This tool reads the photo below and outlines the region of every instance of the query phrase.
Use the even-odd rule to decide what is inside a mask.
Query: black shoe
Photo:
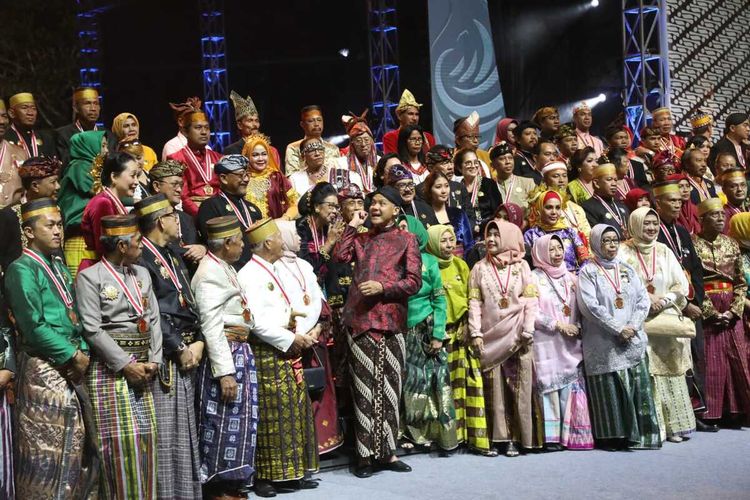
[[[319,480],[316,480],[303,478],[298,481],[298,489],[303,490],[310,489],[314,489],[318,487],[319,485]]]
[[[260,480],[255,483],[254,487],[254,491],[257,496],[266,498],[270,498],[275,497],[277,493],[273,485],[268,481]]]
[[[696,432],[717,432],[720,430],[718,426],[714,424],[709,424],[700,419],[696,419]]]
[[[544,451],[549,452],[555,452],[564,451],[565,447],[559,443],[548,443],[544,445]]]
[[[393,462],[381,463],[379,467],[383,470],[387,470],[395,472],[411,472],[412,468],[404,462],[400,460],[397,460]]]
[[[353,472],[354,475],[359,478],[368,478],[372,476],[374,471],[372,464],[366,464],[364,465],[360,465],[356,467]]]

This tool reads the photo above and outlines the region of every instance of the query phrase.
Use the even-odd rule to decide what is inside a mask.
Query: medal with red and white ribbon
[[[103,266],[116,282],[125,295],[127,300],[131,305],[139,318],[137,322],[138,329],[140,333],[146,333],[148,330],[148,325],[144,316],[146,304],[143,298],[139,285],[133,272],[126,269],[126,274],[130,274],[131,281],[135,293],[133,294],[126,285],[106,258],[102,257],[101,261]]]
[[[68,317],[75,326],[78,322],[78,318],[73,306],[74,302],[72,294],[64,279],[57,270],[53,271],[43,258],[31,249],[24,248],[22,252],[25,255],[29,257],[41,266],[48,278],[52,281],[68,311]]]
[[[242,206],[244,214],[244,219],[237,207],[229,198],[223,191],[219,194],[225,199],[236,216],[243,227],[244,230],[247,230],[253,222],[250,214],[248,209],[246,205],[240,201],[240,205]]]
[[[81,124],[79,120],[76,120],[75,123],[76,128],[80,131],[78,132],[83,132],[85,131]],[[98,131],[99,130],[97,125],[95,124],[92,130],[94,131]]]
[[[615,264],[615,276],[614,281],[610,276],[608,271],[599,263],[597,259],[594,259],[594,262],[599,268],[603,273],[605,277],[610,284],[613,288],[616,294],[616,298],[614,303],[616,308],[621,309],[624,307],[624,300],[621,295],[622,292],[621,287],[621,283],[619,273],[619,265]]]
[[[107,187],[103,189],[104,194],[110,199],[115,206],[117,210],[119,215],[126,215],[128,212],[124,205],[118,197],[112,192],[110,188]]]
[[[198,172],[205,184],[203,190],[206,195],[210,195],[213,194],[213,188],[210,184],[213,172],[213,164],[211,161],[210,155],[207,150],[204,153],[206,166],[204,167],[187,145],[184,150],[189,161]]]
[[[511,175],[508,180],[508,188],[504,190],[503,198],[503,203],[509,203],[510,199],[515,182],[516,176],[512,174]],[[503,190],[502,183],[497,183],[501,191]]]
[[[319,253],[320,249],[326,242],[325,235],[319,235],[317,226],[313,217],[311,216],[309,219],[309,223],[311,230],[313,242],[314,250],[317,253]]]
[[[563,304],[562,312],[568,318],[571,314],[571,308],[569,305],[570,291],[565,274],[562,278],[562,280],[564,287],[565,295],[560,294],[555,284],[554,280],[547,272],[543,270],[553,290],[559,299]]]
[[[311,299],[307,291],[307,285],[306,280],[302,271],[299,265],[295,259],[294,263],[299,273],[299,277],[283,260],[278,260],[289,272],[295,279],[299,284],[303,292],[303,302],[305,306],[310,305]]]
[[[39,156],[38,147],[35,133],[32,129],[30,134],[31,146],[31,150],[23,136],[14,125],[11,125],[12,130],[15,132],[19,140],[20,145],[25,151],[28,157],[34,157]]]
[[[497,282],[500,289],[501,294],[501,298],[498,303],[499,307],[503,309],[509,307],[509,285],[511,273],[510,266],[507,266],[506,275],[505,286],[502,282],[493,259],[490,261],[491,265],[490,266],[492,270]]]
[[[481,183],[480,180],[481,180],[480,176],[477,176],[474,180],[474,182],[472,188],[471,196],[470,200],[471,208],[475,207],[479,192],[479,187]]]
[[[656,266],[656,248],[654,247],[651,251],[651,266],[650,273],[639,250],[636,247],[635,252],[639,261],[640,266],[644,273],[646,280],[648,284],[647,289],[650,294],[655,294],[655,289],[653,285],[653,281],[655,276]]]
[[[263,269],[273,280],[280,290],[284,298],[287,305],[291,306],[291,302],[286,292],[275,274],[262,263],[260,261],[256,256],[252,256],[251,260]],[[270,289],[270,283],[269,286]]]
[[[237,279],[236,272],[233,268],[217,257],[210,251],[205,255],[216,263],[224,270],[225,274],[233,286],[239,293],[241,305],[243,309],[242,315],[244,320],[249,323],[252,318],[251,312],[248,306],[248,302],[245,296],[244,292]]]
[[[185,307],[186,303],[182,290],[183,288],[177,276],[176,270],[172,264],[166,260],[156,247],[148,238],[144,237],[142,240],[143,244],[154,256],[161,265],[166,270],[170,280],[178,291],[178,299],[181,307]]]

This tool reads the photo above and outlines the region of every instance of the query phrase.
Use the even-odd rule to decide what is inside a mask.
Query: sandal
[[[509,442],[506,449],[505,454],[506,457],[515,457],[519,456],[520,453],[513,442]]]
[[[479,454],[485,457],[495,457],[499,456],[499,454],[497,450],[493,448],[492,448],[488,450],[483,450],[479,451]]]

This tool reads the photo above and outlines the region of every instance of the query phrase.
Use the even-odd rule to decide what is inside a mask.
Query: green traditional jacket
[[[71,320],[69,312],[54,283],[47,275],[43,267],[28,256],[24,254],[10,265],[5,275],[7,301],[14,317],[18,336],[16,344],[16,350],[46,360],[54,366],[62,365],[69,361],[78,348],[87,352],[88,348],[82,336],[82,327],[79,320],[75,325]],[[73,299],[73,310],[77,318],[78,314],[75,298],[75,289],[70,272],[60,259],[56,258],[51,261],[48,257],[42,256],[48,266],[62,276]]]

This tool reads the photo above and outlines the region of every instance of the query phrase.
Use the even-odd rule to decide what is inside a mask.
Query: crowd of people
[[[407,89],[395,110],[400,126],[384,135],[381,151],[363,113],[340,118],[349,139],[344,149],[323,139],[324,116],[320,106],[304,106],[299,121],[303,137],[287,146],[282,156],[264,133],[253,99],[231,92],[240,140],[217,152],[209,146],[211,129],[198,97],[171,106],[178,130],[158,154],[140,141],[140,123],[133,113],[118,113],[109,129],[99,128],[99,95],[94,88],[80,88],[73,93],[74,122],[55,130],[40,130],[35,96],[25,91],[0,102],[0,271],[2,275],[0,334],[0,498],[241,498],[316,487],[320,458],[348,441],[356,455],[352,473],[363,479],[378,471],[410,472],[398,449],[431,448],[448,455],[461,447],[486,457],[515,456],[536,451],[654,449],[688,440],[695,432],[747,425],[750,414],[750,290],[750,209],[746,174],[750,159],[750,121],[745,113],[729,113],[721,139],[714,143],[714,118],[702,112],[692,118],[689,138],[674,134],[669,108],[651,110],[651,123],[636,134],[617,118],[598,137],[591,133],[592,111],[584,102],[574,108],[572,122],[563,124],[555,107],[541,107],[530,120],[501,119],[489,150],[481,150],[478,113],[456,119],[454,144],[439,144],[419,123],[421,105]]]

